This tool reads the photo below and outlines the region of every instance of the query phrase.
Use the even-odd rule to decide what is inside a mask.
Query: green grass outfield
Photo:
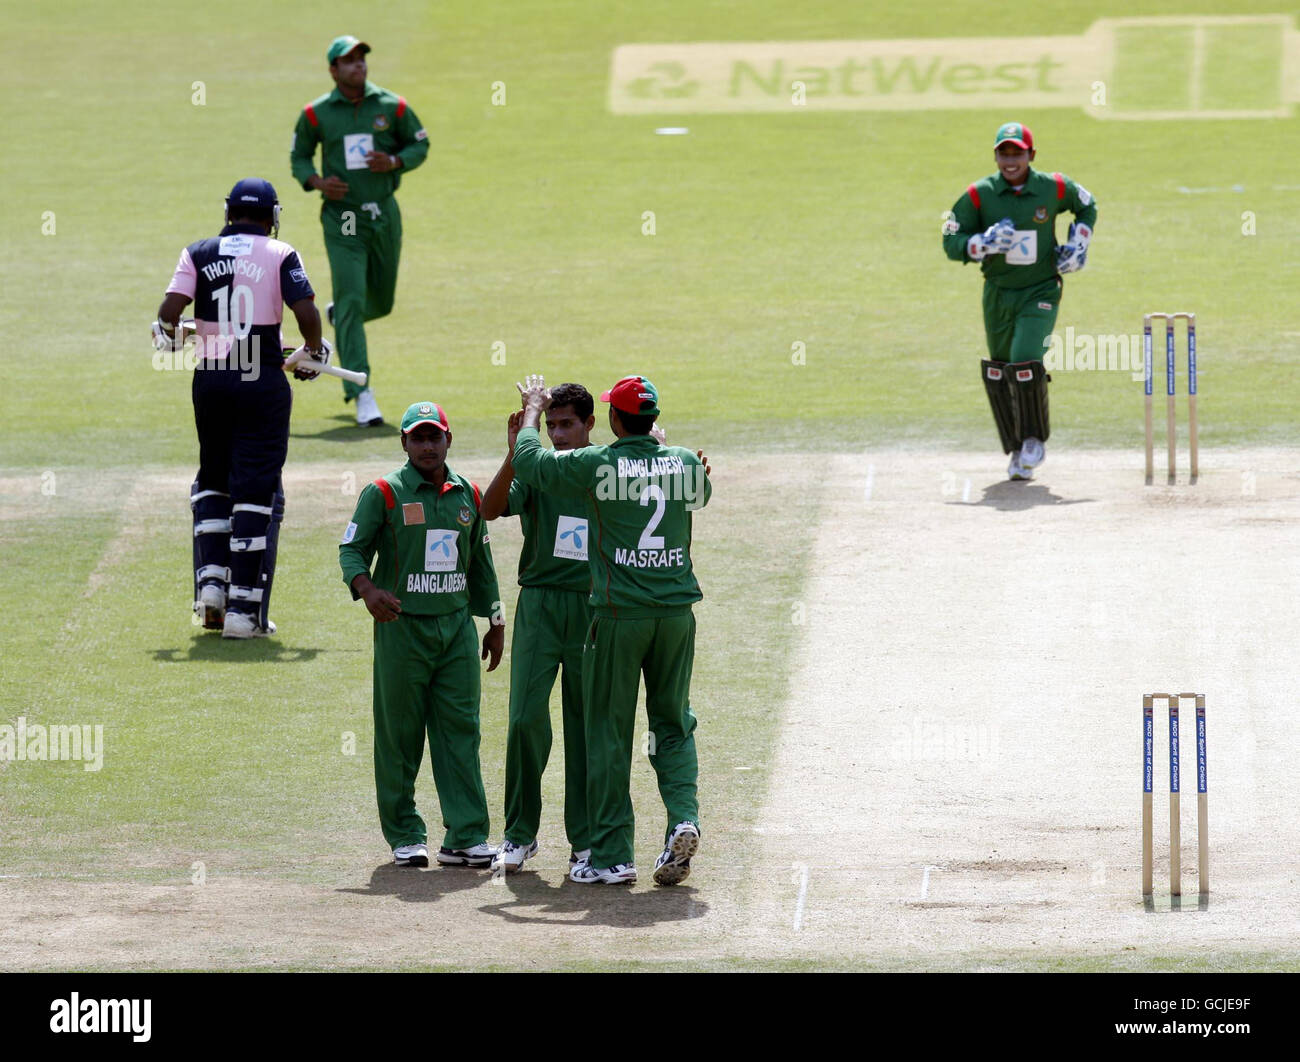
[[[754,459],[797,460],[801,451],[898,445],[998,449],[975,364],[983,349],[979,274],[942,256],[939,218],[969,182],[991,172],[991,136],[1001,120],[1022,119],[1035,129],[1041,169],[1066,171],[1093,191],[1101,210],[1087,271],[1068,279],[1059,326],[1090,334],[1134,334],[1144,310],[1191,307],[1200,315],[1201,446],[1296,445],[1300,213],[1295,209],[1297,120],[1104,122],[1073,108],[617,117],[605,107],[612,48],[632,42],[1076,35],[1105,15],[1225,13],[1222,0],[988,8],[928,1],[874,13],[857,3],[717,2],[625,4],[591,2],[117,5],[5,2],[10,136],[0,277],[7,406],[0,450],[4,542],[0,722],[103,723],[110,745],[103,773],[68,764],[10,764],[0,775],[0,873],[167,885],[188,882],[192,865],[341,886],[355,876],[334,848],[372,844],[381,861],[369,761],[369,622],[339,580],[333,548],[359,486],[399,462],[396,431],[359,432],[333,380],[296,386],[289,469],[311,480],[290,498],[273,611],[285,634],[274,642],[237,646],[198,636],[188,624],[189,518],[186,489],[197,459],[187,373],[152,371],[146,331],[183,245],[219,229],[223,197],[237,178],[256,173],[275,182],[284,205],[281,235],[301,250],[323,305],[330,289],[315,197],[288,176],[289,139],[300,105],[331,87],[322,53],[334,33],[355,33],[372,44],[371,80],[406,96],[429,130],[431,157],[400,188],[405,240],[395,313],[368,328],[376,394],[391,419],[416,398],[442,402],[455,432],[451,463],[491,475],[518,380],[531,371],[601,387],[632,371],[657,382],[671,441],[705,446],[728,496],[697,519],[697,563],[705,590],[696,678],[703,776],[721,842],[742,837],[761,805],[766,776],[734,771],[767,760],[785,702],[805,556],[797,547],[778,565],[766,546],[817,520],[816,493],[792,497],[764,484]],[[1138,451],[1141,389],[1125,372],[1056,373],[1053,444]],[[484,682],[484,772],[499,833],[507,664]],[[638,764],[639,847],[650,847],[660,826],[652,779]],[[515,543],[498,535],[503,590],[512,583]],[[1233,14],[1276,12],[1282,5],[1256,0],[1231,5]],[[425,772],[418,797],[432,827],[433,788]],[[1224,962],[1277,966],[1273,956],[1238,956]],[[654,136],[661,125],[688,125],[689,136]],[[495,81],[507,84],[507,106],[490,104]],[[642,212],[655,211],[657,234],[642,236]],[[806,365],[791,364],[793,343],[806,344]]]

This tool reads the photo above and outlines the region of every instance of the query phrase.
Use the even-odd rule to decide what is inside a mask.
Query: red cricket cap
[[[602,393],[600,397],[602,402],[607,402],[620,411],[637,415],[659,415],[657,388],[646,378],[641,376],[628,376],[621,379],[609,390]]]

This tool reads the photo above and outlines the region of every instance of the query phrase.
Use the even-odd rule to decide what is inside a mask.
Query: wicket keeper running
[[[537,836],[542,805],[541,781],[551,750],[550,696],[558,672],[561,676],[565,787],[564,819],[572,867],[590,856],[586,803],[586,754],[583,730],[582,673],[583,646],[590,623],[589,523],[585,499],[580,492],[567,495],[545,493],[516,481],[511,458],[524,415],[519,409],[508,418],[508,455],[483,496],[481,513],[488,521],[504,516],[519,516],[524,539],[519,562],[519,592],[513,627],[506,765],[504,838],[492,868],[516,872],[538,851]],[[556,453],[576,452],[588,446],[595,422],[593,396],[579,384],[566,383],[553,388],[545,415],[547,432]]]
[[[981,373],[1005,454],[1012,454],[1007,473],[1012,480],[1028,480],[1044,459],[1049,432],[1048,379],[1043,360],[1057,318],[1063,285],[1061,275],[1083,269],[1097,214],[1096,202],[1085,188],[1060,173],[1045,174],[1029,166],[1036,156],[1031,130],[1012,121],[998,128],[993,152],[998,172],[969,186],[947,215],[941,233],[946,256],[961,263],[980,261],[984,278],[983,313],[989,359],[981,362]],[[1055,217],[1068,210],[1074,217],[1066,244],[1056,244]]]
[[[192,243],[183,250],[153,326],[158,350],[182,350],[186,338],[179,319],[187,303],[194,302],[197,351],[192,394],[201,463],[189,497],[193,516],[194,608],[204,628],[221,629],[224,638],[247,639],[275,633],[268,612],[284,505],[281,475],[287,452],[292,393],[282,366],[282,303],[290,306],[309,353],[323,361],[320,318],[308,278],[295,248],[277,239],[280,207],[274,187],[258,177],[238,181],[226,199],[225,226],[218,235]],[[299,369],[294,374],[304,379],[314,374]]]
[[[344,368],[371,374],[363,322],[387,316],[393,306],[402,238],[401,219],[395,195],[403,173],[424,163],[429,149],[426,132],[404,98],[368,82],[366,56],[371,46],[351,36],[340,36],[331,43],[326,55],[336,88],[306,105],[298,119],[291,148],[292,174],[305,190],[320,190],[323,199],[321,218],[332,277],[333,300],[326,313],[335,331],[339,360]],[[380,426],[384,421],[370,387],[344,380],[344,401],[355,400],[358,425]],[[321,173],[317,174],[314,159],[317,145],[321,145]]]
[[[630,776],[636,708],[641,675],[645,676],[647,717],[654,740],[649,753],[668,814],[664,848],[653,871],[656,884],[672,885],[686,879],[700,840],[694,714],[688,701],[696,631],[691,606],[702,597],[691,563],[692,511],[706,505],[711,493],[707,464],[688,449],[663,446],[649,434],[659,413],[657,390],[642,376],[622,379],[600,397],[610,403],[609,420],[616,442],[558,453],[542,449],[537,426],[551,399],[540,376],[520,387],[525,406],[512,460],[517,481],[547,494],[583,492],[590,529],[591,621],[582,657],[590,858],[572,867],[569,877],[578,883],[627,883],[636,881]]]
[[[504,650],[504,622],[487,530],[479,509],[479,487],[448,468],[446,460],[452,437],[446,412],[434,402],[410,405],[403,416],[401,442],[408,459],[404,466],[364,487],[338,549],[343,580],[374,618],[373,700],[375,781],[381,827],[398,866],[428,866],[426,826],[415,805],[414,792],[426,738],[445,831],[436,861],[447,866],[488,867],[497,850],[487,843],[489,818],[480,765],[480,659],[474,615],[490,618],[480,654],[494,671]]]

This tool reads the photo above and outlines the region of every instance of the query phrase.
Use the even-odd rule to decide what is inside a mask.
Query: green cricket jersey
[[[362,99],[353,104],[336,89],[306,105],[298,119],[291,148],[292,175],[305,188],[316,171],[314,160],[317,144],[322,145],[321,177],[338,176],[350,186],[343,200],[327,202],[355,207],[365,203],[383,203],[397,190],[403,173],[424,163],[429,147],[426,131],[405,99],[367,81]],[[383,174],[369,171],[364,155],[371,150],[400,157],[400,168]]]
[[[519,560],[519,586],[589,592],[591,587],[588,550],[588,529],[590,522],[582,494],[566,496],[544,493],[515,480],[511,484],[503,516],[520,516],[523,543]]]
[[[702,597],[691,563],[692,510],[704,507],[711,495],[711,486],[697,455],[683,447],[664,447],[648,436],[628,436],[608,445],[557,452],[542,448],[537,428],[523,428],[518,435],[513,457],[516,481],[549,494],[582,492],[591,529],[589,565],[593,614],[618,618],[654,617],[686,609]]]
[[[428,481],[409,463],[383,478],[392,498],[375,481],[361,490],[353,517],[342,537],[338,552],[344,581],[349,587],[357,574],[370,574],[371,561],[378,555],[372,578],[375,585],[394,594],[401,602],[403,613],[414,615],[445,615],[468,606],[474,616],[494,616],[500,612],[500,596],[485,523],[479,511],[477,488],[468,480],[447,469],[447,479],[441,489]]]
[[[1097,209],[1095,201],[1087,190],[1063,174],[1038,172],[1031,167],[1025,183],[1018,192],[999,172],[969,186],[952,208],[952,216],[943,228],[943,246],[948,258],[965,263],[970,261],[967,245],[972,236],[1009,217],[1016,227],[1016,243],[1006,254],[990,254],[981,261],[981,270],[986,279],[1000,287],[1014,289],[1030,287],[1056,275],[1055,256],[1055,218],[1067,211],[1091,228],[1095,228]]]

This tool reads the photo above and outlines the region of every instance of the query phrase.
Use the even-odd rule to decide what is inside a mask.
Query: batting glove
[[[313,380],[320,375],[320,371],[310,368],[311,363],[328,364],[332,349],[327,340],[322,339],[320,350],[309,350],[305,345],[292,353],[289,358],[296,358],[293,368],[293,374],[296,379],[303,380]]]
[[[182,318],[175,329],[160,319],[155,320],[151,327],[152,339],[155,350],[162,351],[178,351],[183,348],[187,339],[194,335],[196,330],[193,319]]]

